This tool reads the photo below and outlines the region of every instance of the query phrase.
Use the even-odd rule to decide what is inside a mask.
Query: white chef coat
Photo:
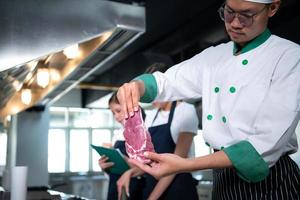
[[[300,46],[294,43],[274,35],[271,35],[267,28],[262,34],[249,43],[242,49],[241,54],[234,54],[235,44],[231,42],[207,49],[190,59],[174,66],[164,73],[157,72],[152,75],[143,75],[139,78],[146,84],[145,93],[141,100],[171,101],[182,99],[196,99],[202,97],[203,107],[203,136],[213,149],[223,149],[232,162],[238,173],[244,179],[256,182],[261,180],[268,175],[268,167],[272,167],[282,155],[295,152],[298,148],[295,131],[300,115]]]
[[[263,43],[257,47],[247,52],[237,55],[233,55],[234,43],[230,42],[209,48],[190,59],[172,67],[165,74],[158,72],[154,73],[158,89],[156,100],[169,101],[180,99],[203,98],[203,134],[205,139],[213,148],[218,149],[229,146],[242,140],[246,140],[250,142],[267,163],[271,166],[278,160],[280,156],[288,152],[296,152],[298,147],[295,132],[295,128],[299,119],[300,103],[300,47],[296,44],[276,36],[272,35]]]

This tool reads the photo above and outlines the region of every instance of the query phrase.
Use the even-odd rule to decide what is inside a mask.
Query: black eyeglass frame
[[[225,23],[230,23],[236,18],[237,18],[240,24],[244,27],[248,27],[252,25],[254,21],[254,17],[260,14],[267,8],[269,4],[265,4],[263,8],[259,11],[253,14],[244,14],[239,12],[233,11],[235,10],[230,10],[225,7],[226,6],[225,2],[218,10],[219,15],[222,21],[227,22]],[[233,15],[231,19],[227,19],[226,21],[225,11],[226,12],[230,15]]]

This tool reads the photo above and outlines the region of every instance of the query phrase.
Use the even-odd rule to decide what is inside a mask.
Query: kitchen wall
[[[17,115],[17,138],[16,161],[16,166],[23,165],[28,166],[28,186],[48,186],[48,157],[47,153],[48,141],[49,114],[47,109],[45,111],[39,112],[34,111],[30,112],[22,112]]]

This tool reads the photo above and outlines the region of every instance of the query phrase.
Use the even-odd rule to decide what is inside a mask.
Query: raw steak
[[[154,152],[154,148],[152,143],[151,141],[151,137],[146,127],[142,118],[141,109],[139,109],[138,112],[135,112],[134,116],[127,119],[124,126],[125,128],[124,133],[126,150],[130,158],[135,159],[143,163],[148,163],[152,161],[150,160],[144,156],[144,152],[148,151],[153,152]]]

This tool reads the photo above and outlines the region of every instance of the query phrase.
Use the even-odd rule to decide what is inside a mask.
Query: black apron
[[[249,183],[245,181],[238,177],[236,173],[234,168],[214,169],[213,172],[213,190],[212,194],[213,196],[212,200],[280,200],[300,200],[300,172],[298,167],[296,163],[287,155],[280,158],[273,167],[270,168],[270,172],[268,176],[263,180],[259,182],[255,183]]]
[[[172,182],[159,199],[162,200],[184,200],[182,199],[191,200],[198,200],[198,197],[196,188],[197,182],[190,173],[182,173],[176,175]],[[167,124],[163,124],[158,126],[148,128],[152,141],[154,148],[157,153],[174,153],[176,145],[173,141],[170,128],[174,113],[175,108],[176,106],[176,102],[173,102],[171,108]],[[153,190],[158,181],[150,175],[146,173],[145,178],[145,187],[143,193],[143,199],[147,199]],[[160,110],[159,109],[152,123],[152,125],[155,120]]]
[[[131,178],[130,182],[129,191],[130,197],[127,199],[130,200],[141,200],[142,198],[142,191],[144,187],[144,178],[140,177],[142,178]],[[108,171],[109,177],[109,185],[108,189],[107,200],[118,200],[117,182],[121,175],[117,174],[109,173]],[[115,142],[114,147],[115,148],[120,150],[124,155],[128,156],[126,150],[125,145],[125,141],[121,141],[119,140]]]

